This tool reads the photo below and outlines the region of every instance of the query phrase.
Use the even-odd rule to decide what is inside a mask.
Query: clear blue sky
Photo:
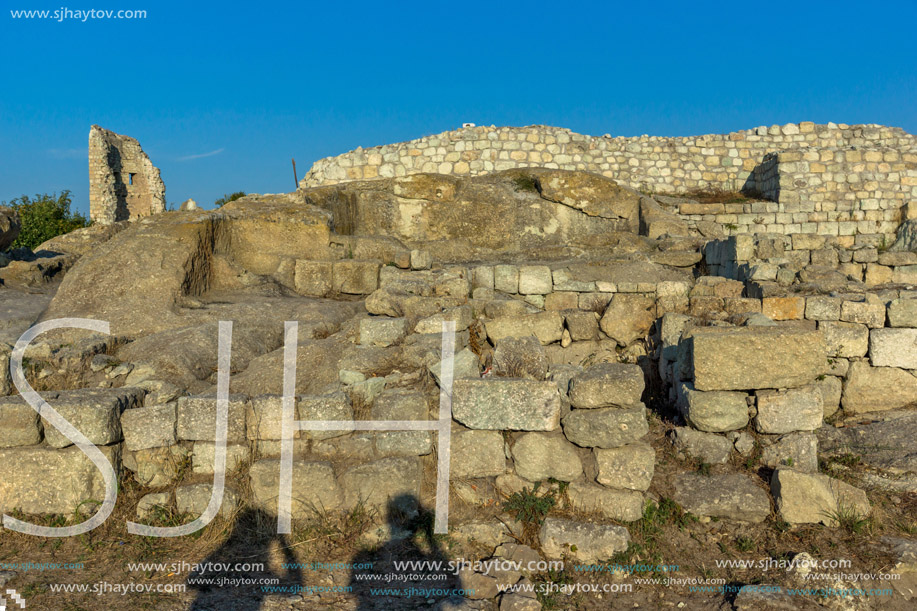
[[[138,138],[165,178],[168,202],[179,203],[190,196],[208,206],[224,191],[279,192],[294,189],[290,158],[297,158],[300,178],[315,159],[352,149],[405,140],[458,127],[463,122],[504,125],[551,124],[594,135],[686,135],[725,132],[767,124],[803,121],[889,124],[917,133],[917,1],[877,2],[545,2],[262,2],[244,7],[226,3],[62,0],[56,3],[4,0],[0,23],[0,200],[38,192],[72,189],[77,210],[88,211],[87,137],[92,123]],[[147,19],[68,21],[12,19],[10,9],[57,9],[146,9]]]

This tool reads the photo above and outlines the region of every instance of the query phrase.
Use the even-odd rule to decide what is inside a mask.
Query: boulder
[[[737,390],[799,387],[810,383],[827,369],[827,355],[823,336],[820,332],[793,327],[779,326],[775,327],[745,327],[737,328],[711,327],[695,329],[687,341],[691,343],[694,385],[697,390]],[[787,367],[786,363],[792,363],[793,367]]]
[[[588,368],[583,372],[573,377],[570,382],[569,395],[572,405],[577,408],[599,408],[613,406],[631,406],[640,403],[645,386],[643,370],[637,365],[618,363],[599,363]]]
[[[560,423],[561,399],[556,383],[548,381],[542,382],[517,379],[493,379],[479,380],[461,379],[455,381],[453,387],[453,415],[456,420],[473,429],[539,431],[549,431],[557,429]]]

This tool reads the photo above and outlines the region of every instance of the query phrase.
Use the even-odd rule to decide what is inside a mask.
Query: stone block
[[[917,299],[895,299],[888,304],[887,311],[889,326],[899,328],[904,327],[917,328]]]
[[[592,563],[611,558],[617,553],[626,550],[630,541],[628,530],[620,526],[595,524],[558,518],[546,518],[538,535],[542,549],[547,557],[556,559],[568,556],[580,562]]]
[[[790,468],[781,468],[774,471],[771,481],[771,490],[774,497],[778,512],[783,520],[791,524],[821,523],[833,527],[838,526],[837,518],[839,510],[845,512],[853,512],[862,517],[868,516],[872,509],[864,492],[850,485],[822,474],[801,472]]]
[[[563,430],[566,437],[572,442],[582,447],[617,448],[637,441],[648,432],[645,407],[641,404],[637,406],[625,409],[609,408],[582,410],[574,410],[563,419]]]
[[[610,489],[590,483],[578,482],[572,482],[567,489],[567,496],[573,509],[579,512],[590,514],[598,514],[608,519],[630,522],[639,520],[643,514],[644,499],[642,493],[632,490]]]
[[[599,330],[598,318],[595,312],[589,311],[567,311],[565,315],[566,326],[573,341],[590,341],[597,338]]]
[[[141,407],[125,410],[121,417],[121,426],[123,433],[126,450],[133,451],[172,445],[176,443],[177,403],[173,402],[158,406],[148,407]]]
[[[799,320],[804,318],[806,302],[805,297],[765,297],[762,301],[762,314],[776,321],[791,320]]]
[[[673,432],[673,444],[678,451],[684,454],[699,459],[702,463],[715,464],[722,464],[728,461],[733,449],[733,443],[726,437],[716,434],[697,431],[687,427],[676,427]]]
[[[196,474],[214,474],[216,443],[207,441],[198,441],[193,443],[192,458],[192,472]],[[247,444],[227,444],[226,451],[225,472],[231,473],[247,463],[251,457],[251,450]]]
[[[579,293],[571,292],[553,292],[545,296],[545,310],[550,311],[576,310],[578,307],[579,297]]]
[[[711,432],[725,432],[744,428],[749,423],[748,408],[745,393],[724,391],[711,391],[705,392],[695,390],[692,384],[687,383],[682,385],[685,398],[685,417],[692,426],[702,431]]]
[[[453,356],[453,380],[465,378],[476,379],[480,379],[480,362],[478,356],[469,349],[465,348]],[[441,385],[441,380],[442,360],[439,360],[429,368],[431,373],[438,384]]]
[[[895,367],[905,369],[917,369],[917,329],[911,328],[880,328],[869,331],[869,355],[871,363],[874,367]]]
[[[769,517],[771,505],[769,496],[763,489],[756,486],[750,478],[741,474],[725,474],[705,475],[694,473],[684,473],[675,476],[675,492],[672,498],[687,511],[697,516],[714,517],[749,523],[759,523]]]
[[[85,454],[77,447],[54,449],[44,445],[0,449],[0,473],[5,474],[0,480],[0,512],[8,514],[16,510],[29,514],[56,514],[73,515],[77,510],[84,514],[94,512],[105,493],[104,480],[101,473]],[[119,474],[121,461],[121,445],[117,444],[110,446],[99,446],[100,451]]]
[[[491,290],[495,288],[495,281],[494,268],[491,266],[477,266],[472,269],[472,289],[483,288]]]
[[[419,458],[389,457],[356,467],[344,473],[339,479],[344,496],[344,508],[351,509],[362,503],[366,506],[384,509],[393,502],[397,504],[399,510],[408,515],[416,514],[422,477],[422,468]]]
[[[639,404],[645,387],[643,371],[638,365],[618,363],[599,363],[574,376],[571,380],[569,388],[569,395],[572,405],[577,408],[586,408],[590,409],[614,406],[624,407]]]
[[[42,425],[38,413],[19,396],[0,398],[0,448],[5,448],[38,444],[42,439]],[[58,393],[46,393],[42,396],[49,402],[53,402]]]
[[[486,331],[488,336],[494,344],[507,337],[522,337],[533,335],[544,345],[560,341],[563,333],[563,316],[557,312],[540,312],[536,313],[518,316],[506,316],[494,319],[485,324]]]
[[[176,510],[181,514],[186,514],[195,518],[201,516],[208,507],[212,495],[213,487],[212,483],[199,483],[178,487],[175,491]],[[229,520],[237,513],[241,505],[241,498],[238,492],[231,487],[225,486],[223,496],[218,515],[224,519]]]
[[[294,520],[311,517],[318,513],[335,510],[341,507],[344,501],[343,492],[335,478],[332,466],[329,462],[292,460],[292,498],[291,509]],[[277,514],[280,477],[280,459],[262,459],[252,464],[249,474],[253,505],[271,514]]]
[[[141,405],[144,393],[141,389],[134,388],[120,388],[116,389],[86,389],[60,392],[54,401],[49,403],[57,412],[88,438],[95,445],[108,445],[122,440],[122,432],[120,422],[121,413],[126,409]],[[44,437],[48,445],[59,448],[68,446],[74,443],[43,419]]]
[[[756,392],[757,410],[755,425],[758,432],[769,434],[782,434],[798,431],[813,431],[821,426],[824,416],[824,406],[821,392],[814,385],[786,390],[764,390]]]
[[[553,288],[552,272],[548,266],[538,265],[524,265],[519,267],[518,293],[525,295],[546,295],[552,292]]]
[[[607,449],[595,448],[594,452],[598,471],[596,481],[608,487],[641,491],[647,490],[651,483],[654,471],[655,457],[655,451],[650,445],[643,443],[636,443],[617,448]]]
[[[869,295],[867,301],[843,301],[841,311],[841,320],[843,321],[864,324],[870,328],[880,328],[884,326],[886,315],[886,307],[875,295]]]
[[[694,384],[696,390],[736,390],[797,387],[810,383],[826,369],[827,356],[823,335],[816,331],[786,327],[759,327],[725,328],[710,327],[695,330],[689,340]],[[793,367],[787,367],[786,363],[793,363]]]
[[[776,439],[764,437],[762,443],[763,447],[760,461],[767,466],[773,468],[787,466],[799,471],[813,473],[818,471],[817,440],[815,434],[798,432],[781,436]]]
[[[827,418],[836,413],[839,408],[843,389],[843,385],[841,378],[833,376],[825,376],[820,379],[817,379],[815,383],[822,395],[824,411],[824,417]]]
[[[819,296],[815,296],[806,298],[805,318],[810,320],[823,321],[836,321],[840,319],[841,304],[842,300],[840,298]]]
[[[617,293],[606,308],[600,322],[600,326],[603,332],[622,346],[626,346],[637,340],[646,337],[656,317],[655,297],[638,294]]]
[[[518,293],[519,287],[519,268],[514,265],[496,265],[494,268],[494,286],[495,290],[510,294],[514,294]]]
[[[842,398],[842,405],[846,413],[858,413],[889,410],[902,408],[917,402],[917,377],[902,369],[887,367],[872,367],[866,362],[858,361],[850,364]]]
[[[372,420],[419,421],[429,420],[429,410],[426,399],[421,391],[402,389],[387,389],[379,395],[372,407]],[[432,450],[431,432],[425,431],[385,431],[375,433],[375,442],[377,453],[381,456],[417,456],[429,454]]]
[[[569,482],[580,478],[583,472],[583,466],[576,449],[563,435],[558,434],[534,433],[523,434],[515,443],[512,448],[512,452],[516,473],[524,479],[535,482],[551,478],[561,481]]]
[[[502,433],[497,431],[471,430],[453,433],[450,466],[452,477],[457,479],[490,477],[502,475],[506,472],[506,465],[505,444]]]
[[[296,260],[294,271],[294,287],[296,292],[302,295],[322,297],[328,295],[332,289],[332,262],[326,261]]]
[[[401,341],[408,334],[408,322],[406,318],[372,317],[360,320],[360,327],[359,344],[368,346],[385,347],[393,345]]]
[[[367,295],[375,291],[378,287],[379,271],[381,267],[381,262],[373,260],[368,261],[354,260],[342,260],[333,262],[332,273],[332,286],[334,291],[347,294]]]
[[[453,414],[455,419],[471,429],[499,430],[550,431],[559,427],[561,407],[561,397],[556,384],[550,381],[543,382],[517,379],[484,379],[478,380],[455,380],[453,388]]]
[[[869,343],[869,329],[865,325],[854,323],[826,321],[818,321],[818,329],[823,332],[828,356],[846,358],[856,358],[865,356],[867,352]]]
[[[216,393],[179,398],[177,410],[177,434],[179,439],[194,441],[215,441],[217,404]],[[246,437],[245,425],[246,413],[249,403],[247,395],[231,394],[229,400],[227,419],[227,437],[228,443],[241,443],[245,441]]]

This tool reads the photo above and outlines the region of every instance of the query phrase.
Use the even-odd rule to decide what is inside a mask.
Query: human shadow
[[[258,509],[248,508],[239,513],[232,525],[230,535],[222,545],[205,559],[199,562],[197,568],[188,575],[187,588],[198,592],[190,608],[193,611],[256,611],[260,610],[265,598],[271,594],[295,594],[302,583],[302,573],[295,555],[290,548],[288,537],[277,533],[276,517]],[[275,573],[269,568],[272,547],[281,553],[285,572]],[[265,580],[278,579],[276,583],[265,584]]]
[[[361,551],[353,557],[350,583],[351,593],[357,600],[357,611],[365,611],[405,607],[405,603],[415,603],[427,608],[431,599],[437,608],[447,601],[455,603],[463,599],[455,593],[461,586],[457,575],[433,533],[433,513],[422,508],[415,496],[407,494],[392,498],[387,507],[387,518],[389,539],[377,548]]]

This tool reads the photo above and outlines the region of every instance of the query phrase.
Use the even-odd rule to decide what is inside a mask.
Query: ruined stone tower
[[[89,136],[90,217],[94,222],[105,225],[159,213],[165,211],[165,187],[160,175],[160,170],[154,166],[136,139],[109,131],[93,124]]]

